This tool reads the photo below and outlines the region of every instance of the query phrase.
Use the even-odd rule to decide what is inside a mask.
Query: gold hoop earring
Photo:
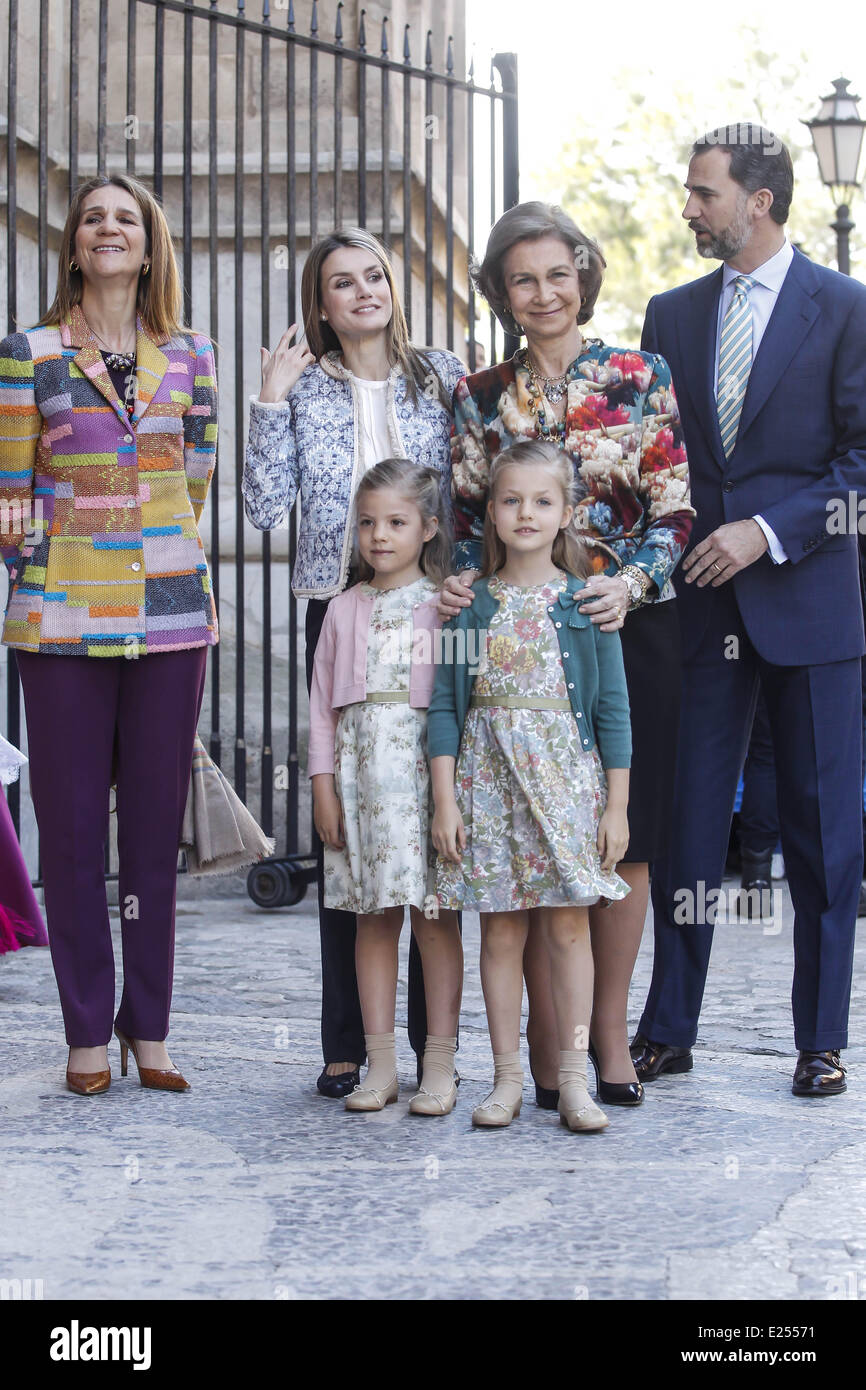
[[[151,267],[150,263],[147,263],[142,266],[142,275],[147,276],[150,272]]]
[[[69,270],[72,273],[78,272],[80,268],[74,259],[70,259],[68,266]]]

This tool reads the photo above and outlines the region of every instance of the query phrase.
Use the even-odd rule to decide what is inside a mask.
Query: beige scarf
[[[187,872],[194,875],[226,874],[253,864],[274,854],[275,842],[266,836],[219,768],[210,758],[200,739],[197,735],[194,744],[190,788],[182,828],[180,847],[186,852]]]

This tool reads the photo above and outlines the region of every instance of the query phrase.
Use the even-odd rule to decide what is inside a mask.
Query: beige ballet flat
[[[492,1102],[489,1095],[472,1113],[472,1125],[478,1127],[507,1127],[520,1112],[522,1105],[522,1096],[518,1098],[512,1106],[499,1102]]]
[[[418,1115],[435,1116],[448,1114],[453,1110],[457,1097],[457,1089],[456,1082],[452,1080],[451,1088],[447,1094],[429,1091],[421,1087],[409,1103],[409,1113]]]
[[[564,1092],[569,1088],[569,1083],[560,1088],[560,1098],[558,1106],[562,1124],[574,1132],[599,1132],[609,1125],[609,1119],[604,1113],[589,1097],[587,1092],[582,1088],[578,1088],[577,1101],[586,1097],[584,1103],[578,1106],[569,1106],[567,1100],[563,1099]]]
[[[352,1092],[345,1098],[344,1107],[347,1111],[362,1112],[380,1111],[387,1105],[397,1101],[399,1089],[396,1075],[386,1088],[378,1089],[356,1086]]]

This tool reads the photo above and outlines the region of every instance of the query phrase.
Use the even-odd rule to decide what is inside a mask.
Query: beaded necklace
[[[560,377],[553,379],[542,377],[536,372],[529,358],[528,349],[522,349],[519,356],[529,375],[530,395],[529,410],[535,420],[538,433],[541,438],[555,442],[564,437],[567,411],[567,406],[563,413],[562,419],[558,420],[554,414],[549,422],[544,407],[545,397],[551,405],[557,403],[567,393],[568,379],[568,371]]]

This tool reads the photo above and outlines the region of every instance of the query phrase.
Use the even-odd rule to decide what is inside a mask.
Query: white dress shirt
[[[779,292],[792,262],[794,253],[791,245],[786,238],[779,252],[748,274],[755,283],[749,294],[753,326],[752,349],[753,364],[770,318],[775,307]],[[735,281],[742,272],[724,263],[722,286],[719,304],[717,323],[714,376],[714,393],[718,396],[718,367],[721,332],[725,314],[733,298]],[[767,540],[771,558],[776,565],[787,561],[788,557],[776,534],[760,514],[756,514],[753,518],[761,528]]]

